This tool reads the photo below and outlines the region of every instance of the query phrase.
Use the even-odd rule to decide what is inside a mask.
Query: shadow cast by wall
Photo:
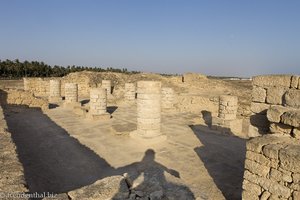
[[[201,113],[205,123],[208,127],[211,127],[212,119],[212,113],[211,112],[206,110],[202,110]]]
[[[218,188],[220,189],[226,199],[234,200],[237,199],[241,199],[242,189],[242,185],[244,169],[244,163],[246,151],[246,140],[237,137],[220,134],[215,133],[211,131],[206,127],[202,125],[191,125],[190,127],[199,140],[203,145],[194,149],[197,154],[204,164],[208,172],[213,179]]]
[[[108,106],[107,108],[107,112],[110,114],[114,113],[118,108],[117,106]]]
[[[8,129],[17,148],[18,157],[23,166],[25,180],[30,193],[36,192],[40,193],[44,192],[61,193],[76,189],[94,182],[105,177],[110,176],[114,174],[114,168],[109,165],[106,160],[100,157],[90,149],[83,145],[76,139],[72,137],[62,128],[54,122],[38,108],[28,108],[28,106],[13,105],[7,104],[7,93],[1,90],[1,103]]]

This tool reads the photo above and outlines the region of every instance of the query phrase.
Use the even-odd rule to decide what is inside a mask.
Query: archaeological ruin
[[[269,75],[255,76],[248,80],[224,80],[193,73],[187,73],[182,76],[164,76],[149,73],[129,74],[84,71],[69,74],[63,77],[43,78],[26,78],[12,82],[0,80],[0,145],[0,173],[0,195],[9,192],[35,194],[49,192],[55,196],[43,199],[99,199],[130,200],[189,199],[270,200],[300,200],[300,75]]]

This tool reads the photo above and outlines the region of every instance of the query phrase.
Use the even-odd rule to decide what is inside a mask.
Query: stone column
[[[88,115],[88,118],[93,119],[108,119],[110,118],[110,114],[107,111],[107,93],[106,89],[100,88],[91,88],[90,91],[90,101],[89,103],[90,107]]]
[[[221,95],[219,101],[219,110],[218,117],[227,120],[235,120],[236,118],[237,111],[238,105],[238,100],[237,96],[225,95]]]
[[[137,131],[132,133],[131,136],[138,136],[139,138],[148,139],[158,138],[158,137],[162,136],[161,129],[161,82],[157,81],[138,81],[137,84]]]
[[[28,78],[23,78],[24,90],[25,91],[29,91],[29,82]]]
[[[50,80],[49,89],[49,102],[55,102],[63,100],[61,98],[61,81],[59,80]]]
[[[76,106],[81,106],[81,105],[78,101],[78,85],[75,83],[65,83],[65,98],[64,107],[74,108]]]
[[[162,109],[167,110],[165,109],[169,110],[174,108],[174,95],[175,97],[174,90],[172,88],[168,88],[164,87],[166,88],[162,88],[162,95],[161,93],[162,97],[162,99],[161,106],[162,104]]]
[[[112,87],[111,80],[102,80],[102,86],[101,87],[107,90],[107,96],[109,96],[112,92],[111,88],[112,90]]]
[[[136,87],[134,83],[125,83],[125,92],[124,96],[126,101],[133,101],[135,100],[136,92]]]

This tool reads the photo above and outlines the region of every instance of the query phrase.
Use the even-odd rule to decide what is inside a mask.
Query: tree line
[[[43,62],[33,61],[30,62],[28,61],[21,62],[17,59],[11,60],[5,59],[7,60],[0,61],[0,78],[9,78],[34,77],[61,77],[73,72],[87,71],[100,72],[114,72],[130,74],[141,73],[137,71],[128,71],[126,67],[121,69],[109,67],[105,68],[98,67],[94,67],[74,66],[76,65],[64,67],[56,65],[52,66],[48,65]]]

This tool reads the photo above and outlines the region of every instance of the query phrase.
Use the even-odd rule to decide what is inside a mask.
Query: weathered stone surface
[[[68,192],[69,198],[70,196],[72,200],[91,199],[110,199],[123,200],[128,198],[129,196],[129,189],[127,185],[123,176],[112,176],[99,180],[92,184],[72,191]]]
[[[258,102],[265,103],[266,101],[266,89],[265,89],[261,87],[253,86],[252,95],[252,101],[254,102]]]
[[[296,108],[300,108],[300,90],[296,89],[291,89],[287,91],[284,95],[284,105]]]
[[[299,80],[300,80],[300,76],[296,75],[293,75],[291,81],[291,88],[298,88]]]
[[[270,105],[269,104],[261,103],[252,102],[251,105],[251,107],[250,108],[253,113],[262,114],[266,114],[268,109],[269,109]]]
[[[131,101],[135,100],[136,96],[136,85],[133,83],[125,83],[125,95],[124,93],[125,100],[130,101]]]
[[[281,122],[287,125],[289,125],[295,127],[300,127],[300,110],[290,110],[292,111],[288,111],[284,113],[281,117]]]
[[[272,168],[271,167],[270,174],[270,179],[272,179],[279,182],[281,181],[290,182],[288,183],[292,182],[292,178],[291,173],[287,174],[280,171],[276,169]]]
[[[260,86],[279,86],[289,88],[291,83],[291,75],[265,75],[261,76],[255,76],[252,78],[253,84],[253,85]]]
[[[245,162],[245,169],[247,169],[251,172],[260,176],[265,177],[268,175],[270,168],[266,166],[260,164],[248,159],[246,159]]]
[[[300,139],[300,128],[294,128],[292,134],[293,137],[297,139]]]
[[[294,191],[293,194],[293,199],[296,200],[300,199],[300,191]]]
[[[269,191],[264,191],[260,197],[260,200],[268,200],[269,196],[270,198],[271,193],[267,192]]]
[[[245,180],[244,179],[242,188],[247,191],[258,196],[262,193],[262,190],[260,186],[249,181]]]
[[[292,176],[294,184],[295,183],[299,183],[300,185],[300,173],[293,173]]]
[[[270,126],[270,131],[271,133],[280,134],[291,134],[292,132],[293,127],[291,126],[280,123],[271,123]]]
[[[281,118],[281,115],[285,112],[291,109],[288,108],[283,106],[275,105],[274,105],[270,107],[267,112],[267,117],[270,122],[272,122],[279,123]]]
[[[266,102],[270,104],[280,105],[284,102],[282,102],[283,96],[286,91],[286,89],[281,87],[271,87],[267,89],[267,93]]]
[[[66,83],[65,86],[65,102],[68,103],[73,103],[78,102],[78,85],[74,83]]]
[[[102,80],[102,83],[101,88],[106,89],[107,93],[107,97],[108,96],[112,93],[112,85],[111,80]]]
[[[295,173],[300,173],[300,145],[288,145],[286,148],[282,149],[279,151],[280,167],[284,169],[285,170],[291,171]]]

